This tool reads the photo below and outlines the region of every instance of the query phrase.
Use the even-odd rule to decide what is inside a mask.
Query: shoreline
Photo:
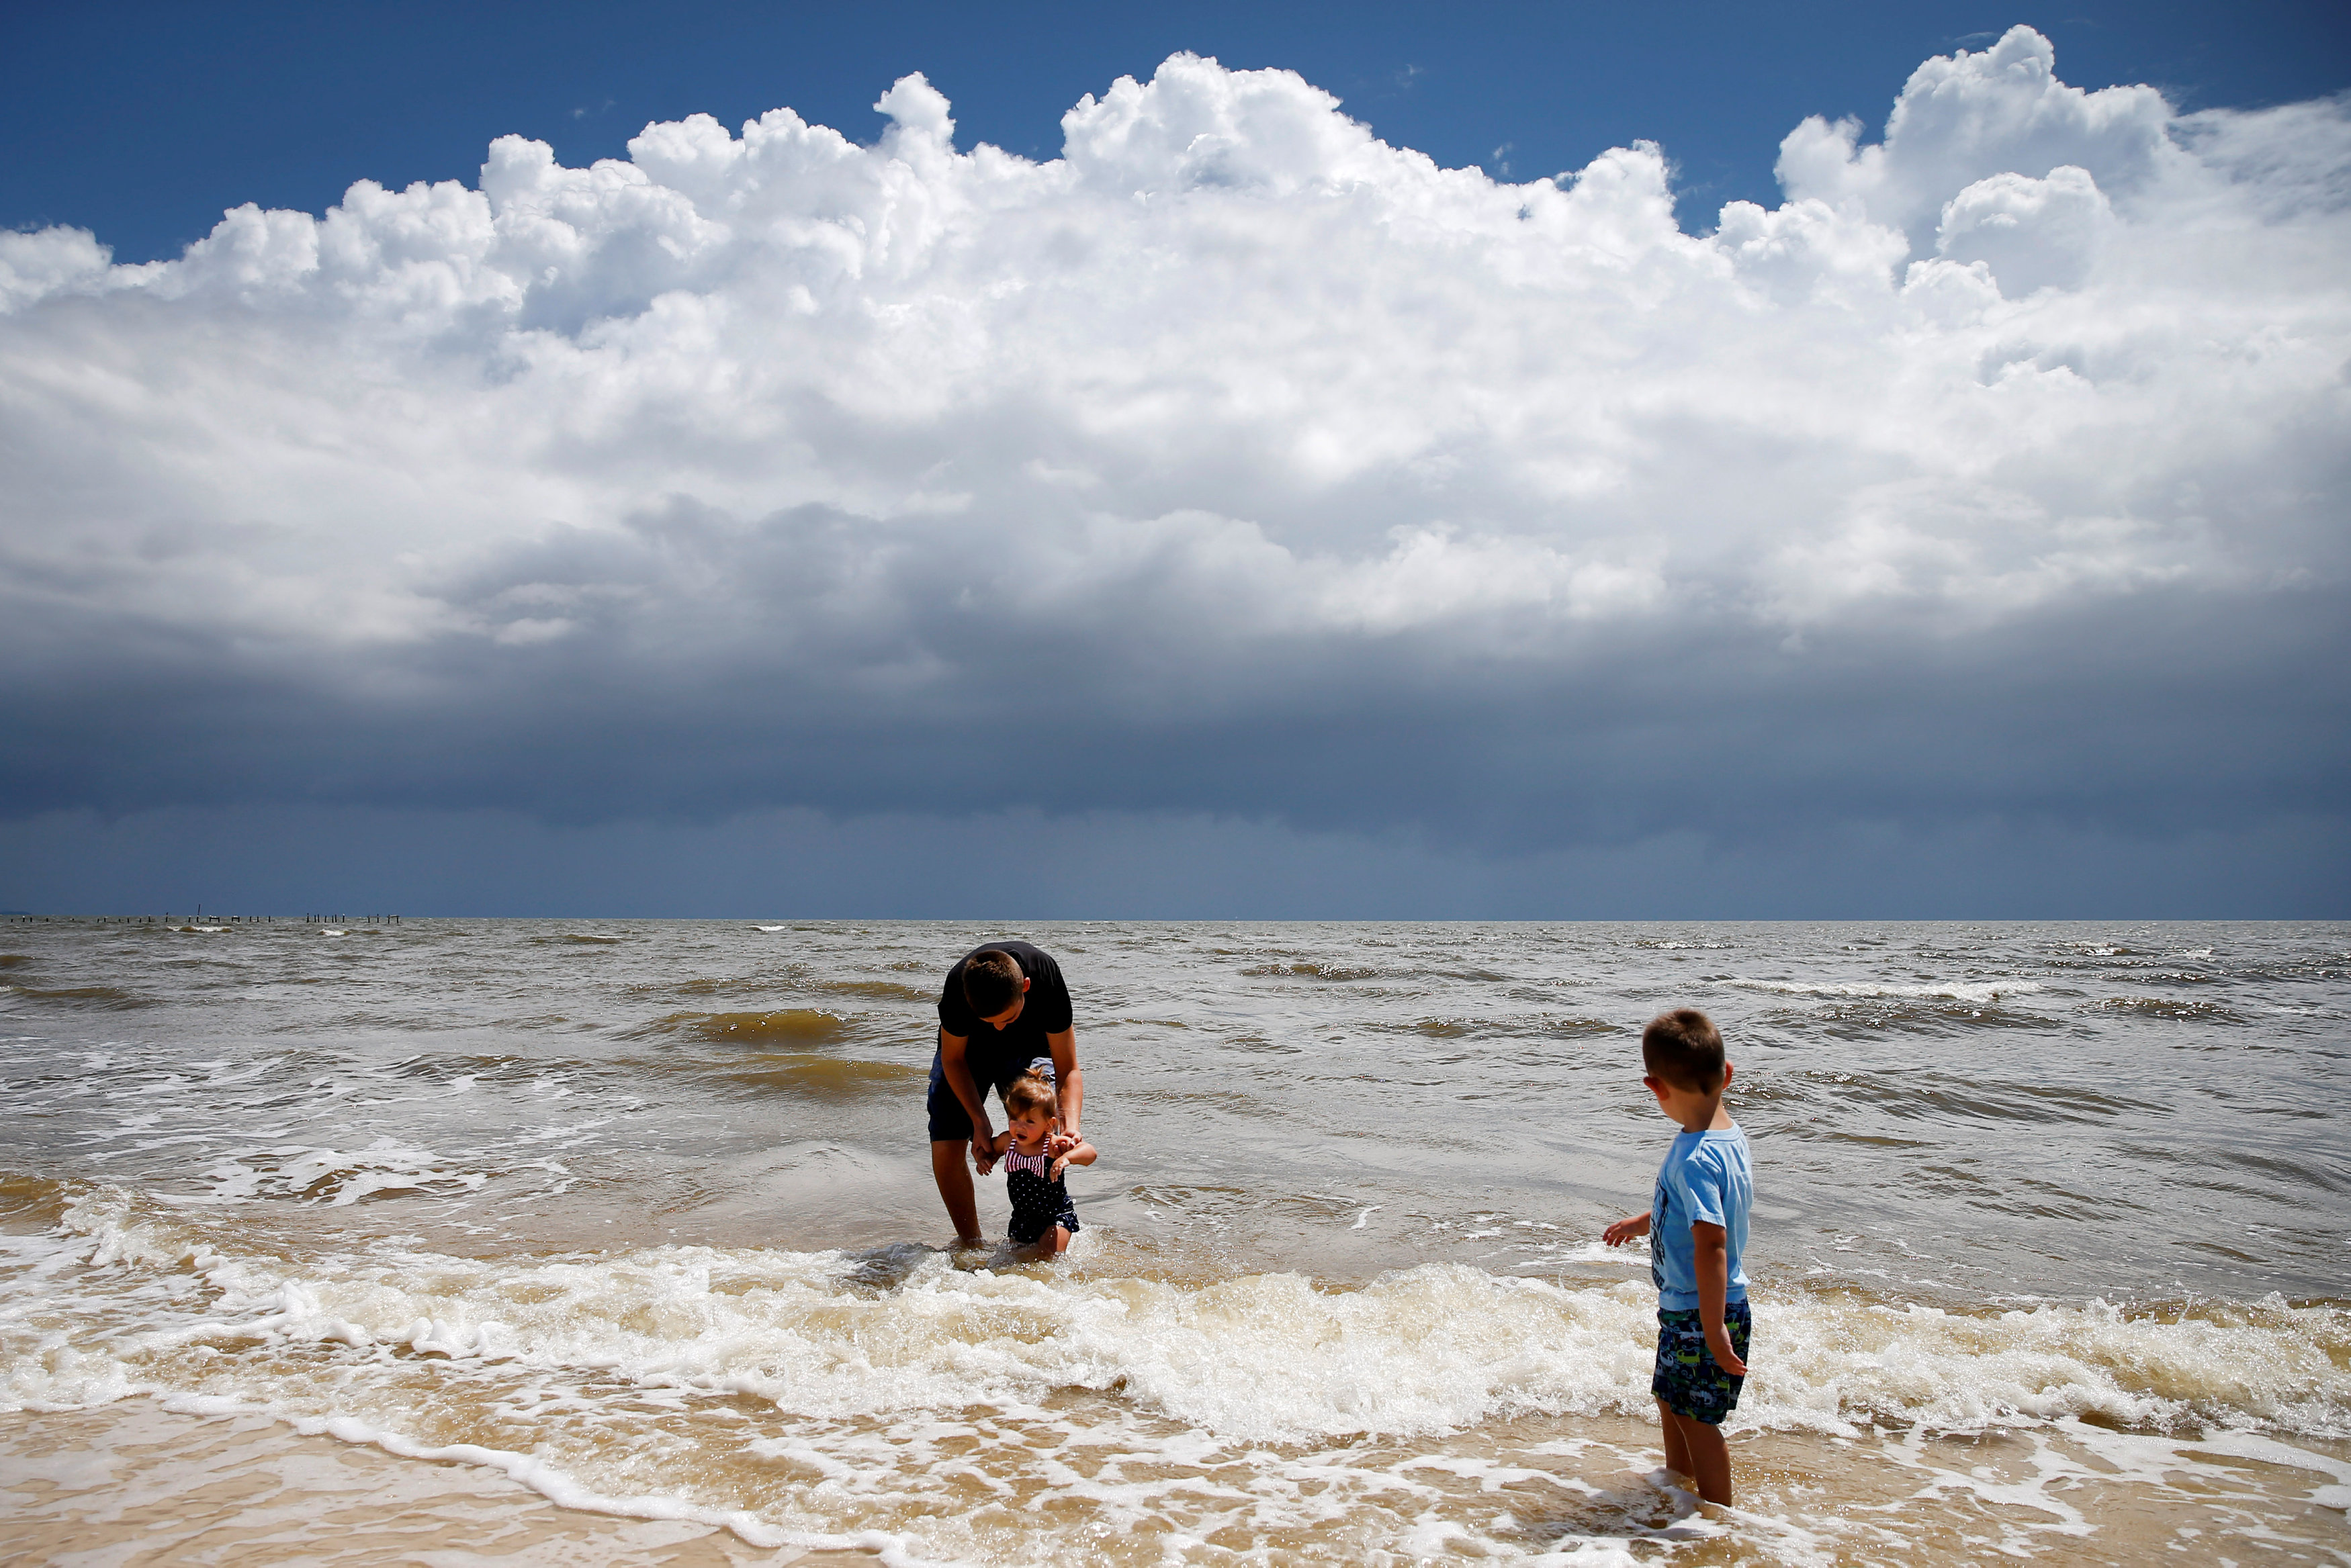
[[[1743,1485],[1738,1510],[1716,1511],[1668,1485],[1641,1420],[1587,1417],[1579,1435],[1550,1434],[1525,1417],[1483,1436],[1521,1458],[1501,1468],[1474,1455],[1466,1434],[1386,1457],[1390,1472],[1466,1481],[1539,1561],[1651,1561],[1695,1549],[1704,1561],[1749,1563],[1886,1560],[1938,1568],[1980,1563],[1987,1552],[2031,1559],[2168,1564],[2211,1535],[2216,1518],[2251,1526],[2267,1546],[2341,1553],[2346,1527],[2338,1505],[2316,1501],[2317,1471],[2191,1441],[2083,1428],[2059,1434],[1998,1429],[1870,1451],[1818,1433],[1747,1432],[1732,1438]],[[115,1564],[201,1561],[384,1568],[423,1562],[441,1568],[496,1563],[516,1568],[870,1568],[873,1564],[1018,1562],[1018,1552],[933,1553],[910,1537],[859,1548],[756,1544],[719,1523],[653,1516],[623,1499],[563,1504],[486,1465],[400,1457],[369,1442],[304,1432],[272,1416],[188,1414],[140,1396],[91,1410],[0,1414],[0,1550],[27,1560]],[[1278,1532],[1259,1543],[1280,1560],[1351,1562],[1353,1546]],[[1165,1560],[1150,1535],[1090,1550],[1097,1561],[1139,1563]],[[1829,1527],[1892,1512],[1906,1522],[1900,1543]],[[2351,1443],[2335,1443],[2328,1459],[2351,1478]],[[1071,1545],[1032,1539],[1029,1546],[1050,1555]],[[1207,1543],[1241,1547],[1228,1530]],[[1392,1541],[1416,1558],[1431,1552]]]

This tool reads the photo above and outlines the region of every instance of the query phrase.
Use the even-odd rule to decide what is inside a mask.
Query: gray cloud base
[[[510,812],[394,810],[347,805],[171,806],[110,818],[80,811],[0,820],[0,854],[24,907],[60,912],[161,913],[286,911],[532,916],[952,918],[1017,922],[1050,919],[1972,919],[2004,916],[2084,919],[2321,916],[2339,909],[2340,871],[2351,851],[2340,817],[2272,816],[2252,826],[2139,838],[2099,826],[2019,815],[1922,827],[1876,818],[1736,844],[1687,833],[1489,857],[1437,848],[1405,833],[1307,833],[1275,821],[1134,813],[834,815],[797,808],[701,822],[647,818],[571,826]]]
[[[0,236],[1,602],[0,787],[19,874],[55,889],[54,839],[101,864],[166,821],[237,839],[256,799],[349,818],[478,869],[442,896],[496,901],[468,823],[533,823],[506,895],[520,909],[588,844],[617,867],[665,834],[680,865],[862,854],[905,910],[944,913],[916,889],[964,828],[1002,827],[1039,910],[1119,914],[1226,894],[1259,911],[1317,887],[1326,912],[1553,912],[1600,890],[1647,911],[1640,854],[1665,884],[1746,887],[1739,913],[2053,911],[2052,867],[2146,892],[2190,871],[2229,912],[2325,912],[2345,862],[2345,454],[2351,452],[2351,119],[2339,103],[2179,117],[2150,88],[2072,89],[2027,29],[1919,69],[1876,145],[1816,119],[1782,146],[1783,206],[1729,205],[1712,235],[1676,228],[1660,152],[1624,149],[1562,180],[1510,186],[1380,144],[1301,79],[1181,57],[1071,111],[1060,161],[953,151],[946,102],[911,78],[882,99],[894,129],[868,149],[778,110],[732,136],[707,119],[647,127],[629,161],[571,171],[519,138],[496,144],[479,186],[358,187],[325,218],[242,208],[178,263],[118,268],[76,231]],[[1112,874],[1039,870],[1058,841]]]

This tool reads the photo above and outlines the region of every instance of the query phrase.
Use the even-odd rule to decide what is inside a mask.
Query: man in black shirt
[[[997,1160],[985,1098],[988,1085],[1001,1090],[1032,1066],[1055,1077],[1063,1138],[1072,1143],[1081,1137],[1082,1081],[1075,1054],[1072,1008],[1059,966],[1051,957],[1027,942],[1008,940],[987,942],[957,961],[946,974],[937,1005],[940,1035],[929,1078],[928,1110],[935,1179],[961,1242],[981,1241],[971,1168],[987,1176]]]

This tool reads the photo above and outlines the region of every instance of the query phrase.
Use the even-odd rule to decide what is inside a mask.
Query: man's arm
[[[1727,1232],[1723,1226],[1696,1220],[1691,1226],[1694,1270],[1698,1293],[1700,1319],[1707,1343],[1718,1365],[1731,1375],[1744,1376],[1748,1367],[1732,1348],[1724,1322],[1728,1275]]]
[[[973,1128],[971,1151],[975,1165],[982,1176],[989,1173],[995,1161],[994,1134],[982,1095],[970,1073],[967,1058],[967,1038],[953,1035],[942,1028],[938,1033],[942,1069],[946,1081],[965,1108]]]
[[[1073,1027],[1047,1034],[1046,1038],[1054,1065],[1058,1106],[1063,1134],[1072,1144],[1082,1141],[1081,1116],[1083,1096],[1082,1075],[1078,1064]]]

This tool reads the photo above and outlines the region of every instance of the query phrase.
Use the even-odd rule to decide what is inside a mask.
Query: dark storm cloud
[[[779,522],[772,556],[733,550],[731,581],[684,601],[609,541],[532,555],[528,578],[605,590],[573,638],[500,650],[468,642],[347,657],[302,673],[243,657],[227,643],[183,648],[164,670],[141,662],[137,686],[94,645],[82,676],[54,670],[38,693],[15,695],[8,785],[20,810],[287,797],[413,808],[500,807],[583,822],[653,812],[713,817],[785,802],[841,812],[1184,811],[1278,815],[1307,828],[1371,831],[1406,821],[1433,839],[1495,853],[1693,828],[1739,841],[1882,813],[1918,822],[2025,812],[2158,832],[2265,814],[2342,810],[2345,732],[2313,717],[2346,706],[2351,611],[2339,589],[2220,595],[2152,588],[2118,601],[2004,620],[1997,637],[1942,635],[1886,624],[1820,632],[1797,648],[1777,630],[1720,626],[1703,607],[1549,641],[1542,657],[1463,648],[1441,632],[1346,638],[1233,634],[1165,668],[1212,607],[1132,594],[1073,626],[1042,625],[965,587],[932,556],[837,626],[822,604],[824,538],[851,531],[841,518],[800,516]]]

